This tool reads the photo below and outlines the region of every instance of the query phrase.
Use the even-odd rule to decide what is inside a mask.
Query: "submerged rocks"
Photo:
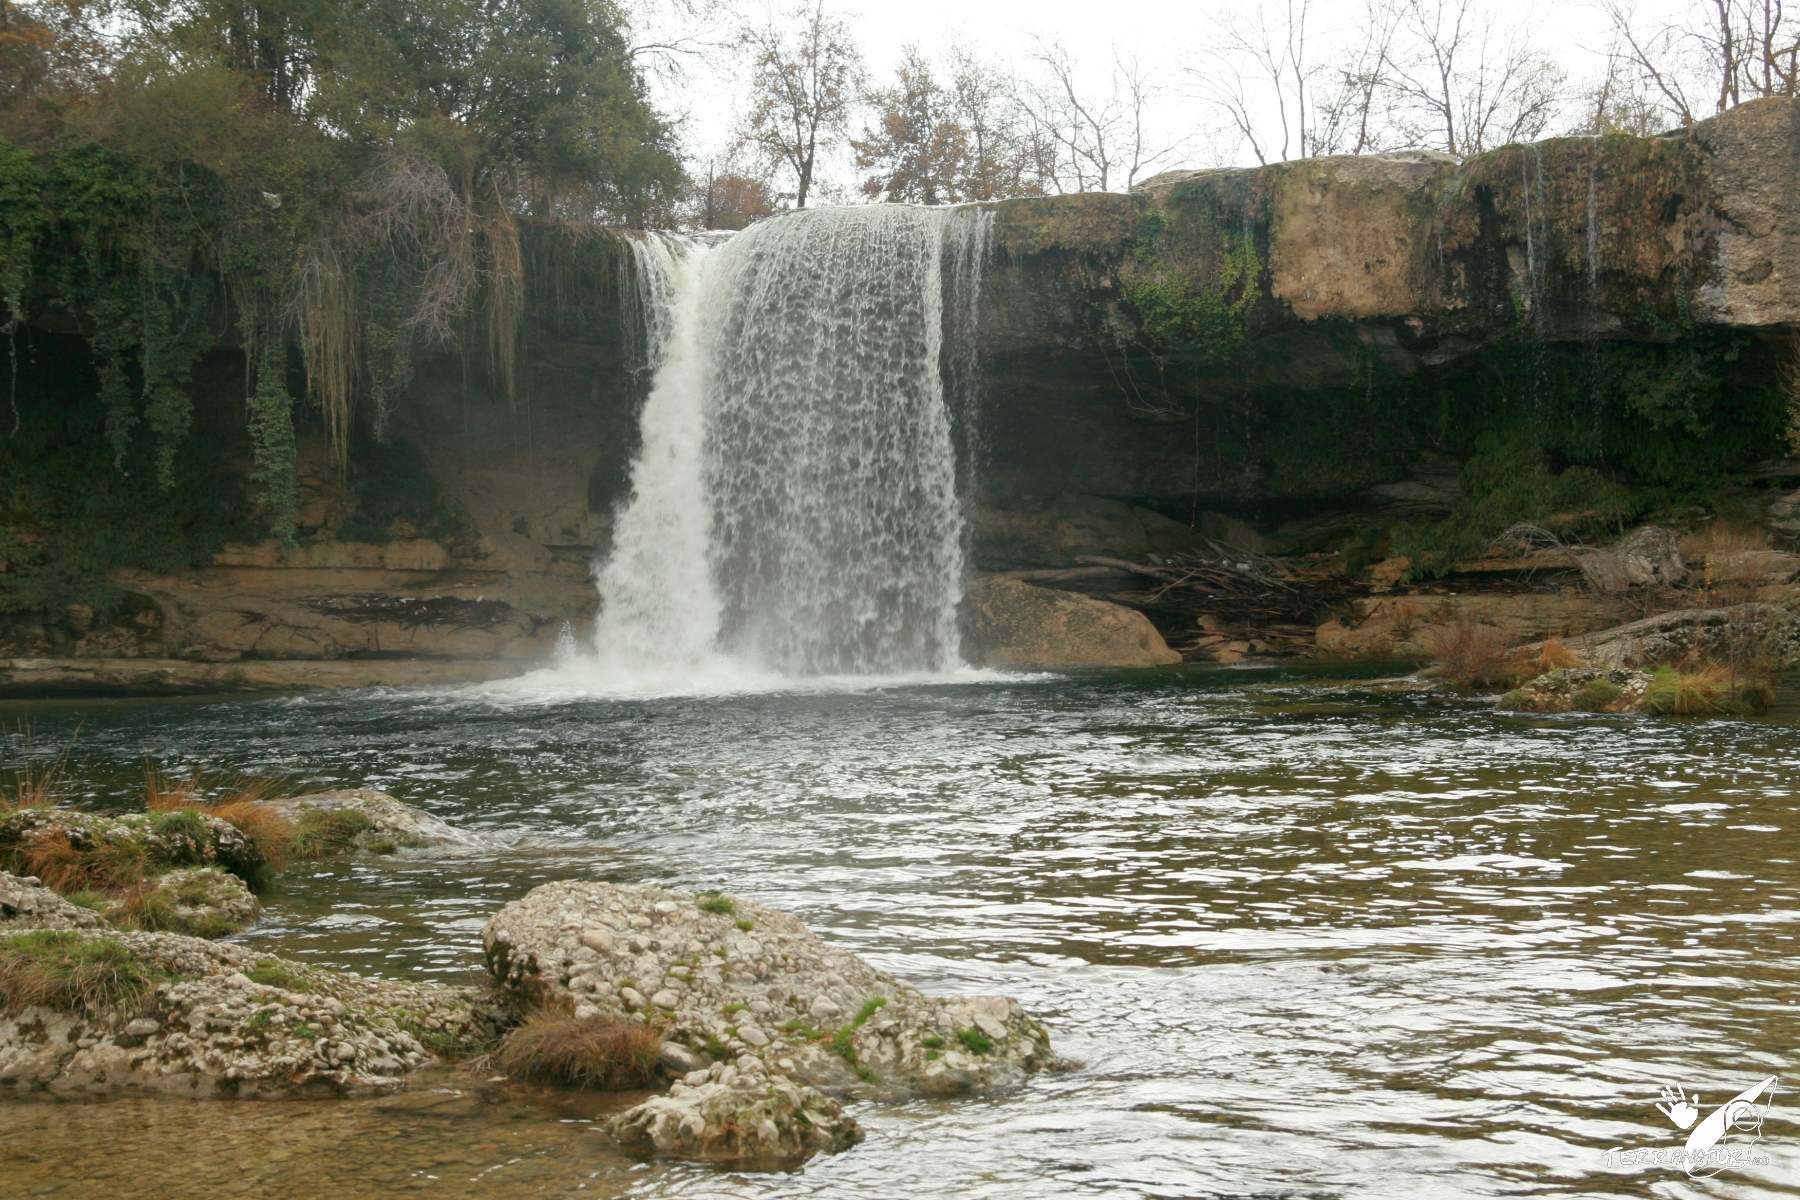
[[[327,791],[294,797],[270,799],[262,802],[295,824],[304,838],[310,830],[323,843],[322,850],[366,850],[383,853],[404,848],[473,846],[479,844],[479,838],[382,792],[366,788]]]
[[[670,1092],[650,1099],[609,1120],[607,1130],[631,1149],[674,1156],[751,1163],[787,1163],[846,1149],[863,1139],[860,1125],[835,1101],[814,1088],[770,1072],[764,1063],[747,1055],[736,1063],[720,1063],[694,1071],[672,1085]]]
[[[676,1051],[665,1050],[665,1062],[712,1062],[705,1080],[688,1075],[690,1089],[626,1122],[633,1136],[711,1156],[767,1157],[839,1147],[845,1132],[834,1116],[825,1126],[825,1147],[814,1133],[793,1126],[824,1112],[806,1089],[895,1098],[960,1095],[1008,1086],[1054,1064],[1047,1032],[1008,997],[929,997],[815,936],[796,918],[742,899],[588,881],[563,881],[542,886],[500,910],[483,932],[490,971],[501,986],[524,1002],[564,1004],[579,1016],[653,1023]],[[722,1142],[706,1133],[714,1121],[747,1104],[771,1124],[772,1135]]]
[[[1181,654],[1171,649],[1156,628],[1142,613],[1088,596],[1036,586],[1015,578],[997,576],[975,579],[964,602],[965,651],[978,665],[1019,670],[1054,670],[1080,668],[1132,668],[1170,665],[1181,661]]]
[[[411,1072],[450,1046],[487,1041],[495,1019],[478,992],[373,980],[256,955],[245,949],[169,933],[102,933],[72,928],[0,935],[0,1087],[70,1093],[154,1092],[189,1097],[276,1097],[356,1094],[397,1090]],[[81,970],[99,963],[106,971]]]

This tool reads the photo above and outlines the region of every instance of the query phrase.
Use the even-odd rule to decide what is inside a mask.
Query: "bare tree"
[[[740,35],[743,46],[752,54],[751,99],[741,138],[773,168],[791,170],[795,183],[795,207],[805,208],[820,155],[836,148],[847,136],[848,124],[863,74],[862,57],[849,27],[842,19],[826,11],[824,0],[796,5],[783,22],[749,27]]]
[[[1307,151],[1307,87],[1316,70],[1306,61],[1305,46],[1310,0],[1286,0],[1284,5],[1256,5],[1252,19],[1229,14],[1220,24],[1220,40],[1205,68],[1190,72],[1199,78],[1204,92],[1260,162],[1282,161]],[[1272,101],[1274,127],[1263,124],[1267,101]]]
[[[1748,98],[1800,95],[1800,15],[1788,9],[1782,0],[1692,0],[1676,21],[1641,20],[1630,0],[1605,0],[1605,9],[1622,58],[1675,119],[1685,126],[1711,113],[1723,112]]]
[[[1390,99],[1389,67],[1398,34],[1399,14],[1394,5],[1383,0],[1366,0],[1357,28],[1360,35],[1340,48],[1336,64],[1327,71],[1324,80],[1312,89],[1314,107],[1307,133],[1306,154],[1310,156],[1333,154],[1363,154],[1385,149],[1393,142],[1393,132],[1385,108]]]
[[[1362,153],[1382,148],[1391,139],[1384,109],[1392,99],[1388,71],[1399,22],[1398,8],[1389,0],[1367,0],[1344,34],[1317,27],[1311,0],[1284,0],[1223,20],[1219,40],[1203,66],[1189,71],[1203,97],[1260,163],[1338,153]]]
[[[1507,143],[1541,136],[1557,112],[1564,86],[1563,72],[1533,42],[1523,22],[1503,28],[1493,14],[1482,11],[1474,0],[1400,0],[1400,47],[1389,57],[1391,86],[1401,108],[1400,117],[1416,141],[1455,155],[1470,155]]]
[[[1106,92],[1102,95],[1085,89],[1077,59],[1061,44],[1037,38],[1030,59],[1037,73],[1019,84],[1014,95],[1028,126],[1027,138],[1040,160],[1047,151],[1050,159],[1046,176],[1056,191],[1105,191],[1120,183],[1129,190],[1145,170],[1174,152],[1179,143],[1158,146],[1151,141],[1146,125],[1149,107],[1160,89],[1135,60],[1115,55]]]
[[[644,72],[678,83],[686,80],[694,69],[706,67],[732,44],[734,17],[729,0],[632,0],[625,6],[632,42],[628,49],[630,57]]]

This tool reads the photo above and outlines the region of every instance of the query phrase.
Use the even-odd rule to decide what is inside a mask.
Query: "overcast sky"
[[[1193,71],[1207,67],[1209,46],[1217,45],[1219,21],[1234,12],[1244,17],[1256,13],[1255,0],[1114,0],[1109,4],[1092,0],[826,0],[854,27],[875,83],[887,81],[905,45],[916,44],[933,56],[957,41],[1015,70],[1023,69],[1036,35],[1060,42],[1074,52],[1100,89],[1115,53],[1134,57],[1164,86],[1151,122],[1160,143],[1184,142],[1180,150],[1157,168],[1255,162],[1252,152],[1222,134],[1222,115],[1202,99]],[[1606,17],[1593,0],[1538,0],[1537,4],[1484,0],[1502,22],[1527,19],[1541,46],[1578,82],[1600,73],[1609,39]],[[666,109],[686,115],[689,147],[703,170],[706,156],[724,157],[746,89],[742,72],[728,53],[690,73],[686,82],[657,85]],[[1363,0],[1312,0],[1309,37],[1321,45],[1357,34]],[[846,155],[830,168],[831,182],[848,189],[855,181]],[[1668,13],[1684,0],[1638,0],[1647,16]],[[755,20],[771,8],[764,0],[741,0],[739,11]],[[1286,0],[1273,0],[1270,12],[1285,12]]]

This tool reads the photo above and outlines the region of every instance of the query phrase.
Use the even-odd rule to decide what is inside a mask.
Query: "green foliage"
[[[253,983],[295,993],[308,993],[314,991],[314,986],[308,976],[300,969],[276,959],[262,959],[244,974]]]
[[[364,813],[351,809],[319,809],[307,808],[295,822],[296,833],[292,848],[293,857],[302,860],[314,860],[349,851],[358,847],[362,838],[376,827],[375,822]]]
[[[701,911],[717,915],[732,915],[735,911],[735,904],[731,897],[716,893],[704,893],[698,898],[697,905]]]
[[[1584,684],[1572,694],[1571,703],[1576,710],[1590,712],[1606,712],[1623,697],[1623,690],[1620,686],[1604,679],[1593,679]]]
[[[1602,539],[1656,509],[1687,505],[1717,507],[1728,492],[1732,468],[1770,454],[1779,443],[1784,412],[1783,393],[1770,365],[1746,360],[1747,339],[1732,333],[1691,329],[1672,343],[1555,346],[1521,343],[1497,348],[1479,357],[1467,370],[1430,384],[1403,383],[1377,394],[1397,397],[1390,408],[1412,421],[1435,422],[1440,448],[1463,459],[1463,493],[1446,518],[1400,525],[1393,530],[1391,551],[1413,557],[1416,574],[1434,575],[1462,558],[1480,554],[1510,525],[1523,521],[1547,527],[1567,540]]]
[[[966,1050],[977,1055],[987,1055],[993,1048],[993,1040],[978,1029],[971,1027],[956,1030],[956,1039]]]
[[[221,428],[210,423],[197,430],[190,442],[193,451],[173,461],[175,487],[164,492],[149,472],[117,472],[106,436],[107,416],[83,365],[88,361],[79,345],[58,337],[35,347],[33,337],[19,337],[16,349],[40,362],[21,366],[19,385],[20,426],[12,437],[0,437],[0,608],[0,618],[54,614],[75,603],[89,605],[103,621],[124,613],[127,597],[107,580],[118,566],[163,572],[206,562],[226,538],[247,534],[240,489],[227,469]],[[130,458],[151,453],[149,434],[140,430],[129,437]]]
[[[0,86],[0,325],[16,344],[6,363],[14,439],[0,454],[0,616],[99,601],[105,575],[119,565],[166,569],[202,560],[245,506],[236,490],[247,475],[264,527],[285,540],[294,536],[296,400],[289,362],[296,348],[340,455],[358,414],[377,435],[410,385],[415,341],[475,340],[502,392],[510,394],[523,287],[517,223],[526,214],[550,224],[646,223],[670,206],[681,178],[670,126],[651,110],[619,6],[558,0],[280,1],[250,10],[218,5],[138,5],[116,56],[82,56],[76,43],[27,49],[32,62],[79,63],[80,69],[34,70],[28,86]],[[242,354],[243,410],[196,410],[195,368],[209,351]],[[80,356],[36,357],[17,341],[26,312],[74,320],[87,346]],[[112,5],[72,6],[42,32],[116,42]],[[319,262],[350,264],[341,287],[308,290]]]
[[[1262,267],[1253,239],[1247,232],[1230,229],[1220,232],[1207,267],[1197,270],[1177,259],[1167,247],[1169,220],[1162,212],[1153,210],[1140,217],[1132,252],[1135,269],[1123,292],[1137,320],[1142,339],[1153,352],[1203,363],[1228,362],[1242,352],[1246,342],[1246,317],[1258,297]]]

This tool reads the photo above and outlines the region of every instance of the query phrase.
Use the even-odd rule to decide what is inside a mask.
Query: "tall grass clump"
[[[1469,689],[1504,690],[1522,681],[1530,669],[1518,661],[1512,652],[1506,632],[1497,626],[1465,620],[1433,627],[1425,634],[1424,642],[1440,674],[1458,687]]]
[[[59,796],[67,771],[68,761],[72,746],[67,746],[53,759],[42,761],[34,757],[31,730],[23,727],[18,732],[19,750],[17,764],[12,768],[10,782],[0,786],[0,813],[53,806]]]
[[[266,870],[255,872],[260,878],[245,880],[255,887],[265,886],[270,875],[297,857],[301,830],[278,810],[267,803],[279,791],[272,781],[260,779],[239,780],[215,800],[207,798],[201,781],[196,775],[170,785],[152,768],[147,770],[144,791],[147,810],[153,814],[190,813],[223,821],[243,833],[266,865]]]
[[[90,1016],[135,1011],[161,977],[116,939],[62,931],[33,931],[0,938],[0,1012],[11,1014],[36,1006]]]
[[[1737,674],[1722,665],[1708,665],[1686,670],[1672,666],[1658,668],[1644,696],[1644,710],[1661,715],[1688,716],[1750,715],[1767,710],[1774,701],[1774,688],[1762,677]]]
[[[522,1080],[602,1090],[626,1090],[650,1086],[655,1081],[662,1039],[658,1029],[646,1023],[595,1018],[579,1018],[564,1009],[540,1009],[506,1035],[495,1054],[496,1065],[508,1075]]]

